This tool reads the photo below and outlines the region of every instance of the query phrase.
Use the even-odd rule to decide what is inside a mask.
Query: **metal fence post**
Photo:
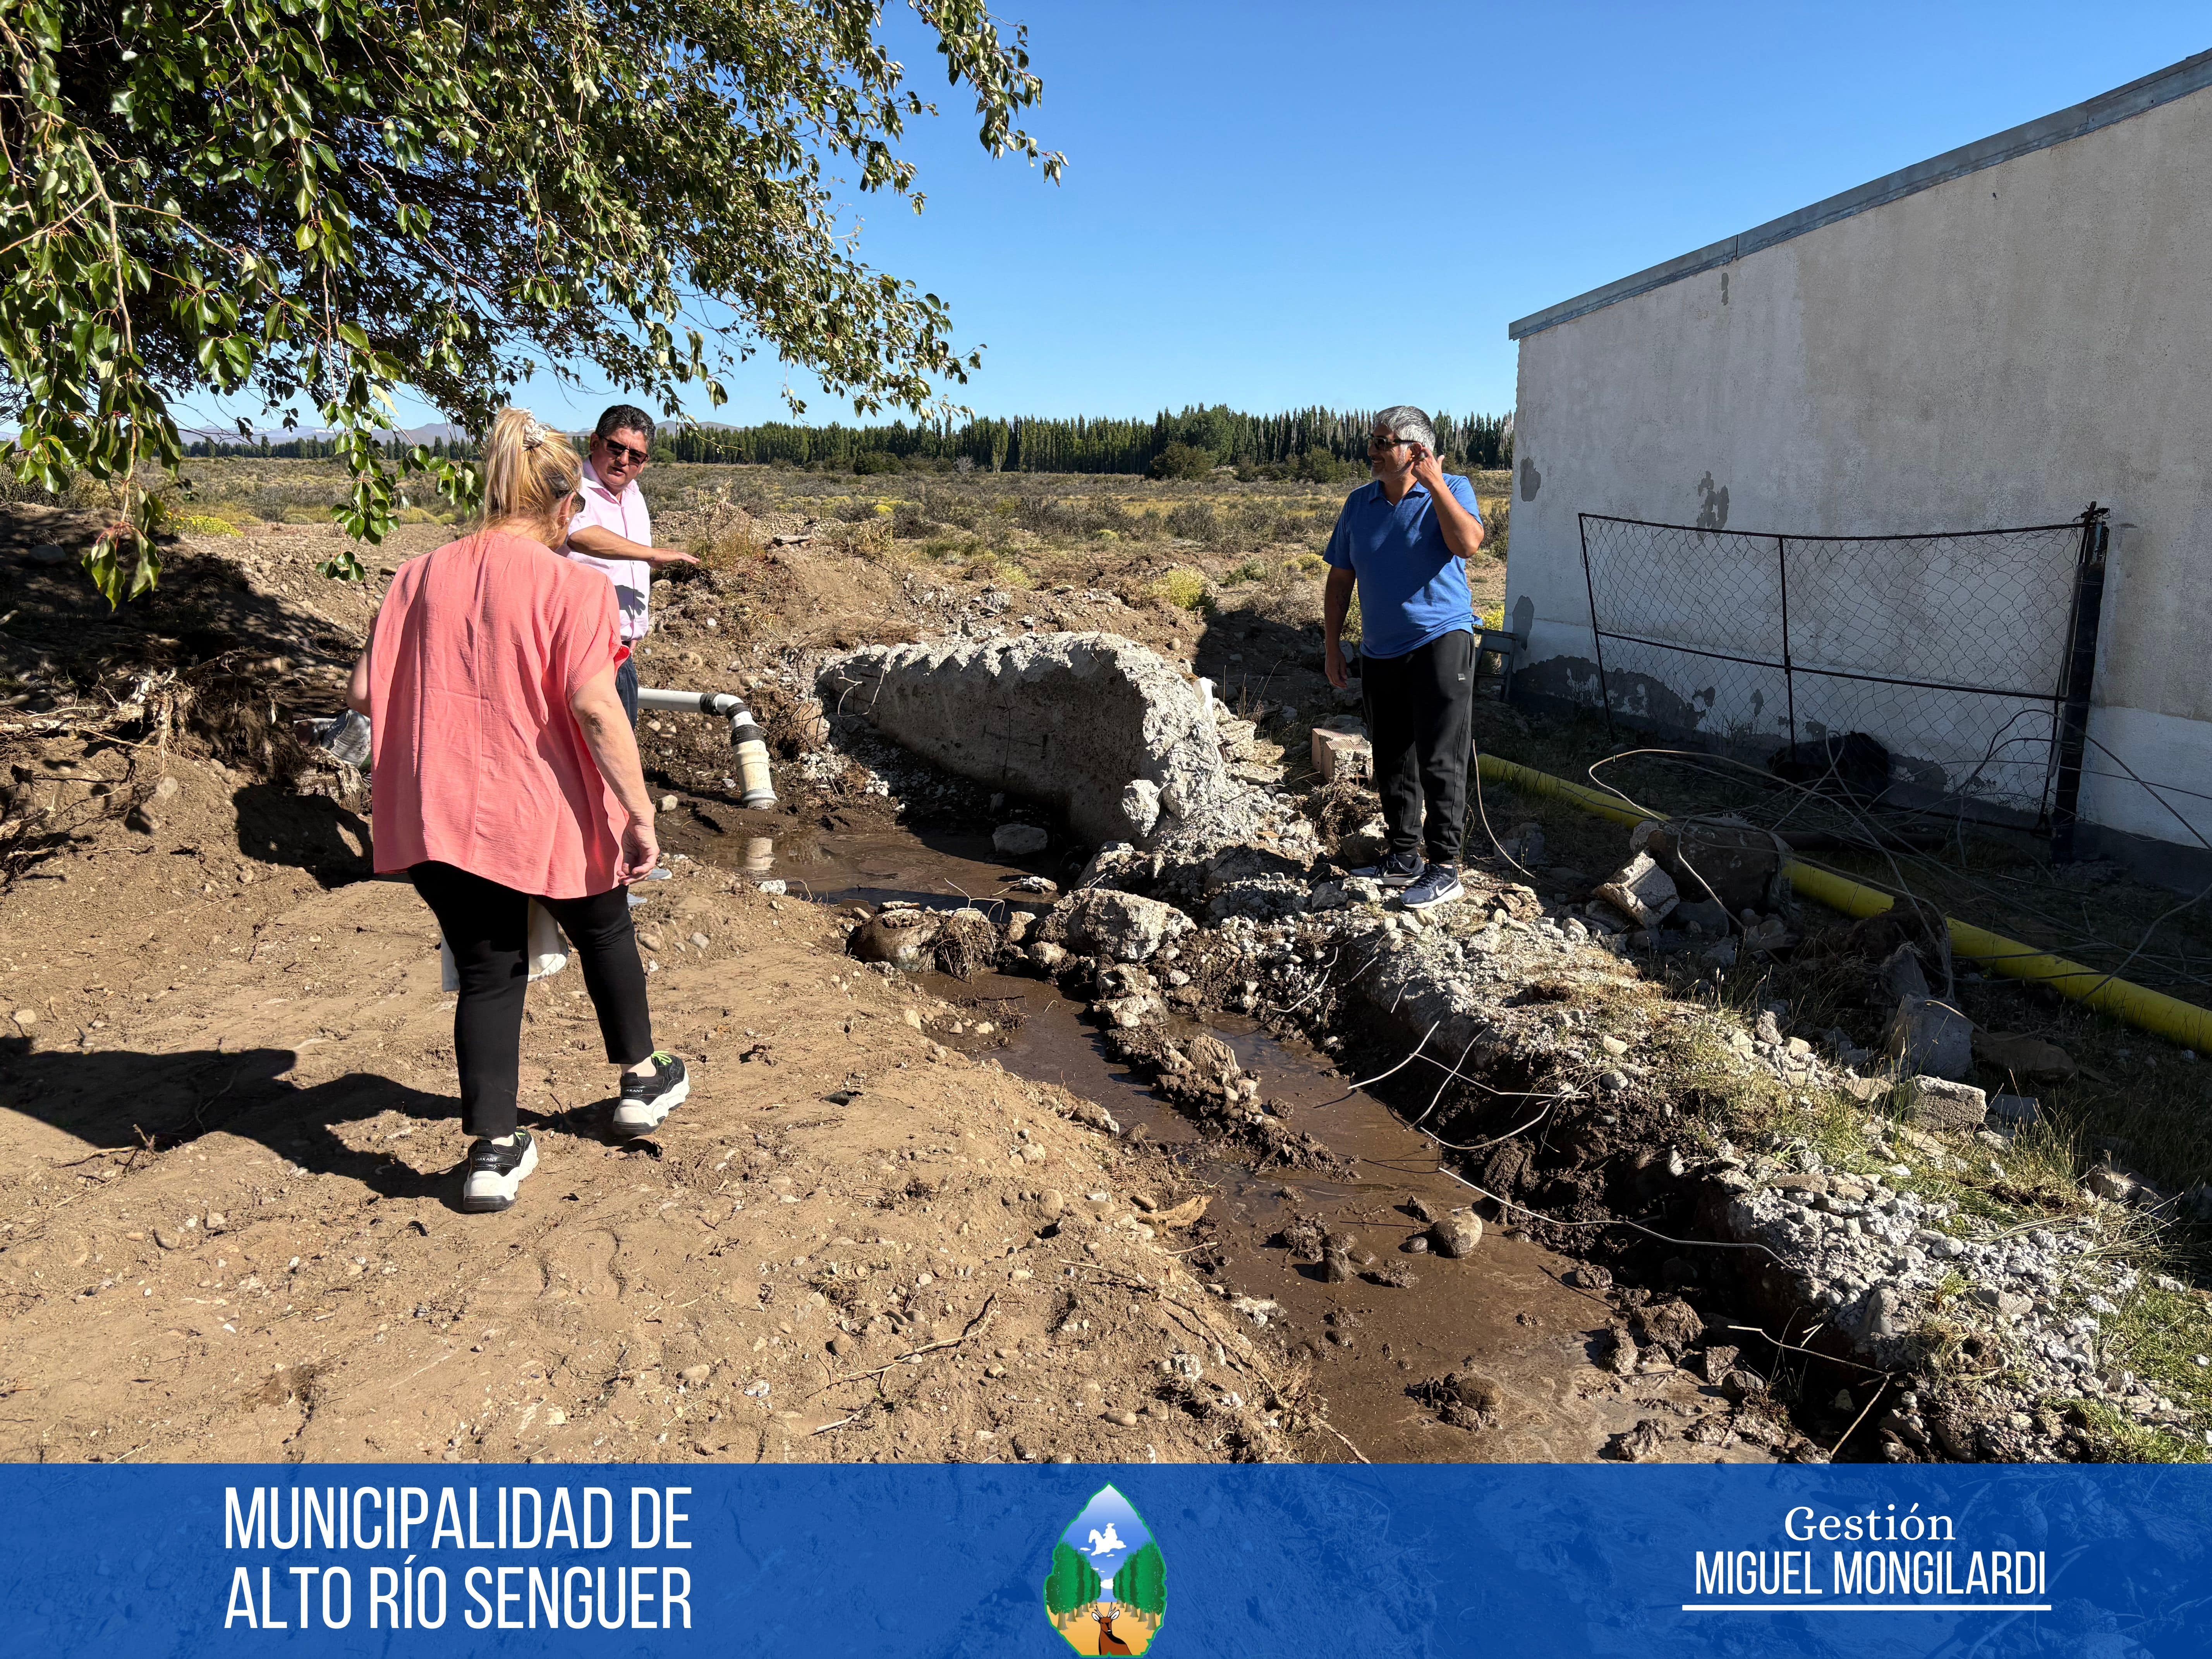
[[[2093,502],[2081,516],[2081,535],[2068,651],[2059,691],[2062,702],[2058,726],[2056,790],[2051,821],[2051,849],[2054,864],[2074,860],[2079,794],[2109,540],[2108,510]]]
[[[1588,514],[1578,514],[1578,526],[1593,632],[1593,643],[1609,741],[1617,738],[1604,662],[1601,627],[1595,606],[1594,580],[1591,571],[1589,544]]]
[[[1781,647],[1782,669],[1784,683],[1787,720],[1790,744],[1794,748],[1798,740],[1795,715],[1793,659],[1790,629],[1787,538],[1776,536],[1778,569],[1782,636]]]

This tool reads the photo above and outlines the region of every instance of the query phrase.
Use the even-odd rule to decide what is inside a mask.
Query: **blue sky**
[[[985,366],[958,398],[983,413],[1128,415],[1200,401],[1257,410],[1413,401],[1456,412],[1510,409],[1515,376],[1510,319],[1925,157],[2083,100],[2212,46],[2212,17],[2201,4],[1310,4],[1000,0],[1002,15],[1025,20],[1046,97],[1027,125],[1069,162],[1058,186],[1022,161],[986,158],[958,102],[910,134],[928,209],[919,219],[891,199],[863,199],[865,257],[945,297],[963,345],[986,344]],[[722,420],[782,419],[783,367],[767,357],[738,372]],[[938,62],[902,9],[890,25],[926,97],[945,91]],[[541,380],[526,398],[542,415],[579,424],[606,400],[599,386],[562,397]],[[802,380],[811,421],[853,417]]]

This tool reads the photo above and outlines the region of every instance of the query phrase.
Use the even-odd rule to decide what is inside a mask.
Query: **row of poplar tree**
[[[1224,465],[1243,468],[1312,466],[1310,457],[1328,457],[1340,465],[1364,465],[1373,410],[1316,408],[1257,416],[1218,405],[1160,412],[1149,420],[1087,417],[989,417],[865,426],[808,426],[776,422],[752,426],[665,428],[659,436],[676,459],[700,462],[788,465],[865,472],[909,465],[965,460],[975,467],[1001,471],[1151,474]],[[1510,416],[1433,415],[1440,447],[1447,461],[1482,469],[1510,465]]]
[[[663,425],[654,438],[655,459],[717,464],[788,465],[823,471],[869,472],[964,462],[975,468],[1007,471],[1198,476],[1217,466],[1291,471],[1328,480],[1340,469],[1363,465],[1374,411],[1316,408],[1257,416],[1218,405],[1160,412],[1150,420],[1078,417],[972,418],[849,427],[836,423],[817,427],[777,422],[741,427]],[[1457,468],[1510,466],[1513,441],[1510,416],[1432,416],[1444,461]],[[304,434],[279,441],[204,437],[190,447],[196,455],[323,459],[337,453],[330,438]],[[424,447],[438,458],[473,456],[476,447],[466,440],[439,437]],[[410,446],[396,437],[387,445],[395,458]]]

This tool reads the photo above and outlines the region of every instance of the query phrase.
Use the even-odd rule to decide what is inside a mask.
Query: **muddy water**
[[[1050,981],[991,973],[962,981],[925,975],[930,992],[1013,1031],[991,1054],[1009,1072],[1097,1100],[1174,1164],[1186,1189],[1212,1190],[1211,1251],[1180,1250],[1217,1263],[1206,1274],[1224,1294],[1278,1304],[1270,1329],[1310,1371],[1335,1429],[1372,1461],[1583,1461],[1600,1455],[1608,1440],[1650,1416],[1675,1425],[1725,1405],[1682,1371],[1618,1378],[1595,1364],[1600,1336],[1616,1316],[1602,1297],[1565,1283],[1572,1262],[1510,1232],[1490,1231],[1473,1257],[1459,1261],[1402,1249],[1427,1230],[1406,1207],[1417,1197],[1443,1211],[1473,1197],[1441,1164],[1432,1145],[1302,1041],[1279,1039],[1244,1019],[1217,1014],[1208,1023],[1255,1077],[1272,1110],[1353,1165],[1350,1176],[1252,1170],[1152,1094],[1144,1079],[1108,1056],[1099,1035]],[[1045,908],[1052,899],[1013,888],[1024,874],[1067,880],[1070,871],[1052,854],[1012,862],[994,852],[987,834],[793,830],[789,819],[748,813],[731,834],[690,844],[694,856],[763,878],[777,877],[817,902]],[[1497,1426],[1475,1431],[1444,1425],[1407,1393],[1411,1384],[1472,1369],[1498,1384],[1505,1403]],[[1294,1212],[1357,1236],[1372,1263],[1359,1278],[1333,1285],[1271,1240]],[[1393,1267],[1413,1276],[1404,1287],[1377,1282]],[[1762,1455],[1741,1444],[1718,1455],[1735,1462]],[[1322,1455],[1348,1455],[1333,1441]]]

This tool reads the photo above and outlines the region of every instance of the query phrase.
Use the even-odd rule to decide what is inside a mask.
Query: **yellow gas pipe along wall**
[[[2199,1052],[2212,1054],[2212,1012],[1947,916],[1946,922],[1954,951],[2005,976],[2045,984],[2059,994]],[[1478,757],[1480,776],[1511,787],[1564,800],[1584,811],[1632,827],[1648,816],[1602,791],[1482,753]],[[1784,866],[1794,890],[1849,915],[1864,918],[1887,911],[1896,903],[1893,896],[1830,870],[1791,859]]]

